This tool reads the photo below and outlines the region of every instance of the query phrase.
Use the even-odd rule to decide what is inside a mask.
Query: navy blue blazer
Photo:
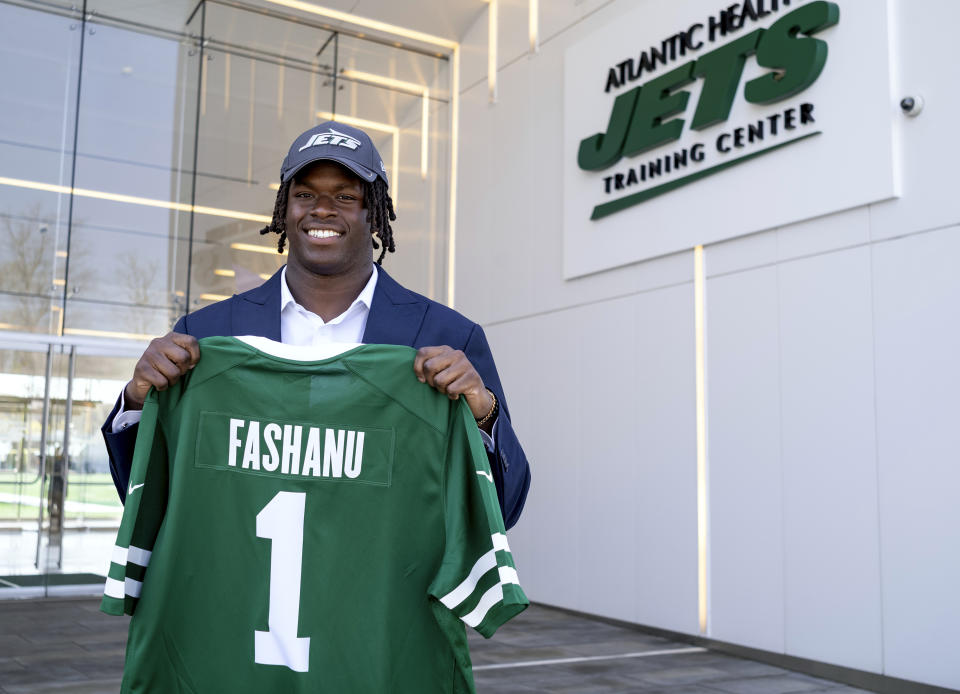
[[[449,308],[404,288],[380,268],[363,339],[363,343],[404,345],[416,348],[426,346],[445,345],[462,350],[501,405],[495,429],[494,452],[488,454],[506,528],[512,527],[519,518],[530,484],[529,466],[522,448],[512,428],[506,401],[490,348],[481,327]],[[190,334],[195,337],[256,335],[280,341],[281,270],[277,272],[261,286],[181,317],[174,327],[175,332]],[[111,472],[121,499],[125,499],[138,426],[131,426],[117,433],[111,432],[113,420],[119,408],[119,399],[102,428],[109,455]]]

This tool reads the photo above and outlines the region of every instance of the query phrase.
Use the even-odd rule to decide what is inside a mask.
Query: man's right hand
[[[200,351],[196,338],[190,335],[172,332],[164,336],[154,339],[137,362],[132,380],[124,388],[124,405],[126,410],[137,410],[141,408],[151,386],[160,391],[164,390],[177,383],[181,377],[196,365],[200,357]]]

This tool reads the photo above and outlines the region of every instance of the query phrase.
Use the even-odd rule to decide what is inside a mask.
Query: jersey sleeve
[[[430,593],[452,614],[487,638],[493,635],[499,627],[526,608],[529,602],[519,583],[516,569],[508,543],[489,461],[471,413],[463,398],[456,403],[445,464],[444,507],[446,539],[441,566],[430,587]]]
[[[165,511],[168,492],[168,451],[159,416],[158,395],[152,390],[145,401],[136,443],[122,519],[113,551],[101,605],[101,611],[114,615],[133,614],[140,596],[155,542]]]

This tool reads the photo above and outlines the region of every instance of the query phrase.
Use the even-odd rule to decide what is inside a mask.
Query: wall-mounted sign
[[[647,0],[568,49],[565,58],[564,276],[569,278],[767,229],[896,196],[892,129],[899,99],[891,93],[888,0],[746,0],[717,7],[715,0]]]

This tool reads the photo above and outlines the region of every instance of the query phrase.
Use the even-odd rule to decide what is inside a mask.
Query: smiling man
[[[289,245],[288,263],[261,286],[181,317],[171,333],[152,341],[136,365],[134,373],[102,429],[110,456],[111,471],[122,500],[127,490],[140,409],[151,386],[163,391],[179,381],[202,358],[197,340],[207,336],[256,335],[294,345],[318,345],[337,341],[405,345],[418,349],[413,368],[418,379],[452,398],[464,397],[475,417],[486,447],[506,528],[518,520],[530,483],[529,465],[512,427],[496,367],[482,328],[451,309],[404,288],[379,267],[388,251],[395,251],[391,223],[396,219],[388,191],[388,179],[380,156],[366,132],[329,120],[297,136],[281,166],[281,179],[271,223],[260,233],[279,233],[278,251]],[[381,249],[375,263],[372,250]]]

